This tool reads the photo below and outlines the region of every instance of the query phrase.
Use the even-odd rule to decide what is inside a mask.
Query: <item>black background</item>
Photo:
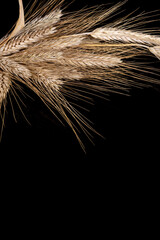
[[[83,152],[70,128],[66,125],[65,127],[61,125],[38,98],[32,93],[25,89],[32,98],[22,98],[26,106],[21,105],[22,109],[30,124],[28,124],[14,101],[14,106],[17,122],[15,122],[10,105],[8,103],[6,117],[5,126],[1,143],[1,151],[7,154],[11,152],[13,157],[20,157],[23,162],[26,155],[28,162],[37,163],[39,160],[42,164],[57,162],[76,164],[83,164],[89,162],[104,166],[108,164],[117,168],[121,166],[134,165],[136,169],[140,166],[158,164],[159,155],[160,119],[159,110],[160,106],[160,86],[155,86],[151,89],[131,89],[130,96],[111,94],[107,100],[95,98],[95,102],[94,106],[89,106],[91,112],[86,114],[93,122],[93,127],[105,137],[105,139],[93,134],[94,146],[87,139],[82,136],[82,139],[86,147],[86,154]],[[11,1],[6,0],[0,9],[1,37],[10,29],[17,19],[18,15],[18,5],[16,0]],[[159,8],[159,1],[155,0],[151,2],[141,1],[135,1],[129,0],[124,7],[128,13],[140,6],[140,11],[151,11]],[[108,1],[88,1],[74,1],[68,8],[68,10],[77,10],[85,6],[89,7],[97,4],[106,3]],[[113,0],[112,3],[117,3],[118,1]],[[25,6],[29,1],[24,1]]]

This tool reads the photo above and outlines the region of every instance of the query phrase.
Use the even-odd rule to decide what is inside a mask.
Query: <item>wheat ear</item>
[[[91,33],[90,34],[92,37],[98,39],[109,42],[115,41],[117,42],[130,43],[139,44],[140,46],[148,48],[155,56],[159,58],[160,57],[159,53],[160,47],[160,38],[156,36],[145,34],[133,31],[117,29],[115,28],[101,28],[97,29]],[[154,47],[151,47],[152,46]]]
[[[11,89],[13,93],[14,84],[19,85],[24,84],[37,94],[53,113],[55,109],[72,129],[81,145],[84,150],[84,146],[78,134],[78,126],[91,140],[91,135],[90,131],[96,132],[92,127],[89,122],[76,108],[77,102],[82,101],[86,102],[91,101],[91,95],[101,95],[112,92],[123,93],[127,93],[130,87],[149,86],[154,83],[160,83],[157,79],[153,78],[154,72],[156,77],[157,72],[146,69],[144,63],[140,61],[141,57],[153,54],[160,60],[160,37],[148,33],[136,31],[136,28],[132,30],[126,30],[124,25],[115,28],[116,23],[112,23],[103,27],[97,27],[98,24],[102,24],[105,19],[111,17],[125,2],[119,3],[107,10],[100,11],[97,7],[97,12],[92,10],[82,10],[75,13],[66,14],[61,11],[61,6],[64,0],[51,0],[34,11],[33,6],[27,14],[32,16],[25,19],[22,0],[19,0],[19,18],[12,33],[5,36],[0,42],[0,105],[6,102],[7,96]],[[72,105],[69,100],[75,101]]]

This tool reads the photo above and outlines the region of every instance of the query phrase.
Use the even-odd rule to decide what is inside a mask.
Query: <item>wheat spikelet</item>
[[[63,1],[51,0],[34,11],[32,7],[28,14],[29,18],[25,21],[22,0],[19,0],[19,18],[14,29],[10,35],[6,35],[0,42],[0,106],[4,102],[11,87],[13,92],[14,87],[12,81],[18,86],[20,82],[24,84],[36,93],[52,111],[56,110],[65,120],[72,129],[81,145],[84,150],[84,147],[78,135],[77,125],[79,126],[86,135],[91,138],[89,130],[96,132],[90,125],[88,120],[78,112],[74,106],[67,101],[68,97],[71,99],[88,101],[89,97],[83,95],[86,92],[100,95],[107,92],[123,92],[134,86],[140,86],[149,85],[158,81],[150,76],[149,70],[145,68],[144,64],[136,64],[132,59],[152,54],[160,60],[160,39],[158,36],[143,32],[136,31],[136,29],[125,29],[126,22],[123,23],[121,28],[121,21],[114,22],[104,26],[96,28],[96,26],[117,11],[125,2],[120,3],[107,10],[96,8],[95,12],[91,9],[68,14],[63,14],[61,10],[61,5]],[[129,22],[131,23],[136,18],[132,18]]]
[[[9,74],[8,74],[4,72],[0,71],[0,108],[3,101],[6,97],[6,96],[9,91],[11,83],[11,78],[10,80]]]

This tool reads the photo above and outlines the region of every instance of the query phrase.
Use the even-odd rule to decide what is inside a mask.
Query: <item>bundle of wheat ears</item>
[[[127,16],[107,24],[103,26],[102,23],[116,13],[125,2],[121,2],[106,10],[101,7],[70,13],[62,13],[63,1],[57,0],[51,0],[44,3],[35,8],[37,1],[34,1],[29,11],[24,15],[23,1],[19,0],[19,18],[13,31],[0,40],[0,108],[3,109],[2,120],[2,126],[4,123],[4,118],[7,100],[11,94],[16,96],[15,90],[18,85],[25,85],[35,92],[54,113],[58,112],[66,121],[74,132],[82,147],[84,147],[79,137],[77,127],[79,126],[84,133],[90,137],[90,133],[89,129],[94,131],[85,117],[76,109],[75,105],[71,103],[73,98],[76,102],[80,100],[89,101],[91,94],[101,95],[106,92],[124,92],[132,86],[142,86],[157,81],[151,75],[143,63],[136,63],[138,57],[143,55],[143,58],[152,54],[156,58],[160,59],[160,37],[146,30],[140,31],[138,27],[143,16]],[[69,103],[68,99],[72,100]],[[98,28],[98,24],[101,24]]]

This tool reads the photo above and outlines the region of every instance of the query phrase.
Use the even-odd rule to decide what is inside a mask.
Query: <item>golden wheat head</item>
[[[36,1],[35,0],[25,20],[24,10],[22,0],[19,0],[19,18],[13,31],[0,40],[0,106],[5,106],[7,95],[13,92],[15,84],[23,83],[37,94],[47,105],[52,111],[56,110],[63,117],[74,132],[82,147],[84,147],[77,133],[77,125],[89,136],[89,129],[94,131],[88,122],[74,106],[66,99],[87,100],[85,92],[102,95],[105,92],[121,92],[126,90],[132,86],[139,86],[156,82],[156,80],[148,76],[144,77],[143,73],[148,70],[142,65],[136,65],[134,59],[140,56],[145,56],[153,54],[155,58],[160,59],[160,37],[149,33],[129,28],[126,23],[130,20],[127,17],[104,26],[102,25],[103,21],[120,8],[125,3],[122,2],[106,10],[99,8],[87,10],[81,10],[77,12],[68,14],[61,10],[63,1],[57,0],[51,0],[33,11]],[[97,27],[98,23],[102,26]]]

